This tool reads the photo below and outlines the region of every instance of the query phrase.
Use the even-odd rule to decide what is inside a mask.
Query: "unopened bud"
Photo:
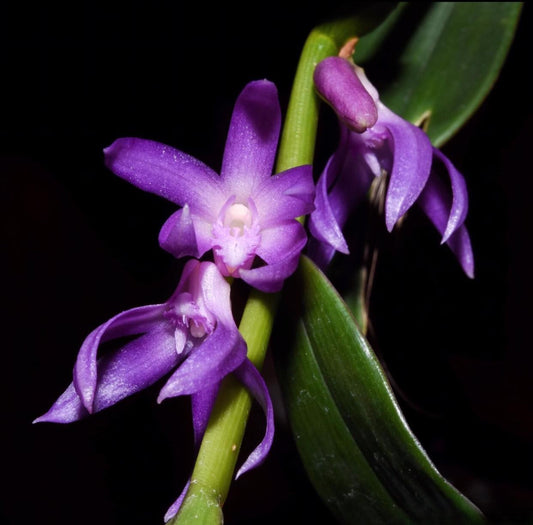
[[[363,71],[346,58],[335,56],[322,60],[316,67],[314,73],[314,82],[318,93],[334,110],[342,122],[355,132],[362,133],[375,124],[378,117],[377,106],[372,94],[378,95],[374,88],[370,85],[374,93],[370,93],[358,75],[357,70]]]

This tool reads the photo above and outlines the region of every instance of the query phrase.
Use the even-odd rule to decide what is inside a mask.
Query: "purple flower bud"
[[[309,248],[311,257],[322,267],[328,264],[336,251],[348,254],[348,247],[341,231],[350,213],[364,197],[374,177],[387,173],[389,178],[385,204],[385,221],[387,229],[391,231],[400,218],[416,203],[424,212],[442,236],[442,243],[447,243],[468,276],[474,277],[474,265],[472,249],[468,232],[464,224],[468,208],[468,195],[465,180],[445,155],[432,145],[424,131],[394,113],[380,101],[378,93],[366,77],[362,69],[343,58],[331,57],[320,63],[315,70],[315,81],[317,88],[339,115],[341,126],[339,146],[328,162],[317,183],[315,209],[310,216],[309,225],[312,237]],[[347,109],[363,106],[370,108],[369,97],[376,112],[370,128],[354,127],[346,117]],[[447,175],[448,181],[441,181],[434,166],[441,163]],[[354,110],[354,118],[362,118]]]
[[[314,80],[316,89],[321,97],[333,108],[342,122],[350,129],[358,133],[362,133],[375,124],[378,117],[378,112],[372,91],[373,87],[363,82],[357,73],[357,66],[347,59],[335,56],[322,60],[316,67],[314,73]]]

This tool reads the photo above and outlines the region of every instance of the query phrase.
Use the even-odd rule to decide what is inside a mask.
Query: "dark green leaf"
[[[316,31],[330,37],[339,49],[345,44],[347,40],[359,35],[365,35],[384,22],[396,8],[398,4],[398,2],[376,1],[374,2],[363,2],[355,6],[350,7],[351,16],[343,16],[332,19],[316,27]]]
[[[287,301],[293,296],[300,299],[288,308],[297,318],[297,328],[290,351],[278,352],[277,364],[290,421],[303,462],[316,489],[340,521],[353,524],[354,511],[365,512],[363,523],[400,523],[409,520],[416,523],[470,523],[483,521],[479,511],[440,475],[407,425],[379,363],[368,343],[361,334],[349,310],[328,280],[308,258],[302,257],[299,269],[286,290]]]
[[[476,110],[489,92],[499,73],[511,44],[522,7],[521,2],[438,2],[434,3],[409,3],[395,10],[381,26],[360,40],[354,57],[356,62],[368,63],[368,70],[374,66],[385,72],[378,86],[382,101],[394,111],[411,122],[418,123],[426,119],[425,128],[434,145],[440,146],[454,134]]]

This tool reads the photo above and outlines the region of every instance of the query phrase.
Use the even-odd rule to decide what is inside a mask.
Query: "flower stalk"
[[[169,523],[173,525],[195,522],[202,523],[202,512],[205,512],[205,523],[211,523],[213,514],[217,520],[223,515],[210,510],[213,506],[221,508],[227,496],[244,433],[251,404],[251,396],[233,377],[227,377],[222,384],[204,435],[193,472],[189,489],[178,514]],[[315,92],[313,82],[313,71],[319,61],[338,52],[338,46],[330,36],[315,28],[309,35],[304,45],[296,73],[282,133],[276,167],[277,173],[303,164],[311,164],[314,156],[320,101]],[[280,293],[269,294],[252,288],[238,329],[248,345],[248,359],[260,370],[263,363],[271,334]]]

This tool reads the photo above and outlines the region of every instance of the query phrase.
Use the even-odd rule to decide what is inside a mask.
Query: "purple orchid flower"
[[[341,231],[351,210],[364,198],[373,179],[384,171],[390,174],[385,203],[385,223],[389,232],[416,201],[443,237],[440,243],[447,243],[467,275],[472,278],[474,273],[473,253],[468,232],[464,224],[468,208],[468,196],[465,180],[445,155],[432,145],[424,131],[396,115],[381,102],[377,91],[367,79],[363,69],[341,57],[328,57],[316,66],[314,77],[316,89],[328,103],[332,104],[341,121],[340,142],[337,150],[329,160],[317,183],[315,209],[309,219],[310,232],[316,240],[311,247],[311,255],[320,266],[324,267],[330,262],[335,252],[348,253],[348,247]],[[448,185],[441,180],[434,166],[441,162],[449,177]],[[372,97],[377,113],[377,120],[372,124],[372,108],[367,95]]]
[[[133,308],[117,315],[91,332],[82,345],[74,369],[74,380],[48,411],[33,422],[69,423],[109,407],[122,399],[147,387],[174,370],[160,391],[158,401],[181,395],[191,395],[195,442],[197,446],[203,435],[222,379],[230,373],[234,374],[260,403],[266,413],[266,431],[263,440],[247,459],[239,471],[240,475],[261,463],[269,452],[274,436],[274,420],[272,403],[265,383],[258,371],[246,356],[246,344],[233,320],[230,299],[230,287],[214,263],[191,260],[186,263],[176,291],[166,303]],[[116,351],[97,359],[98,347],[103,342],[131,335],[139,335]],[[177,511],[181,502],[179,498],[168,511],[165,519],[172,517]]]
[[[271,176],[277,147],[281,122],[281,112],[275,85],[267,80],[250,82],[240,94],[235,105],[227,138],[220,176],[203,163],[180,151],[156,142],[134,138],[120,138],[104,150],[107,165],[114,173],[142,189],[159,195],[182,207],[164,223],[159,235],[160,246],[176,257],[188,256],[199,257],[212,249],[215,263],[224,276],[239,277],[262,291],[273,292],[281,289],[283,282],[296,268],[300,253],[307,241],[305,230],[296,218],[313,211],[314,188],[311,165],[303,165]]]

